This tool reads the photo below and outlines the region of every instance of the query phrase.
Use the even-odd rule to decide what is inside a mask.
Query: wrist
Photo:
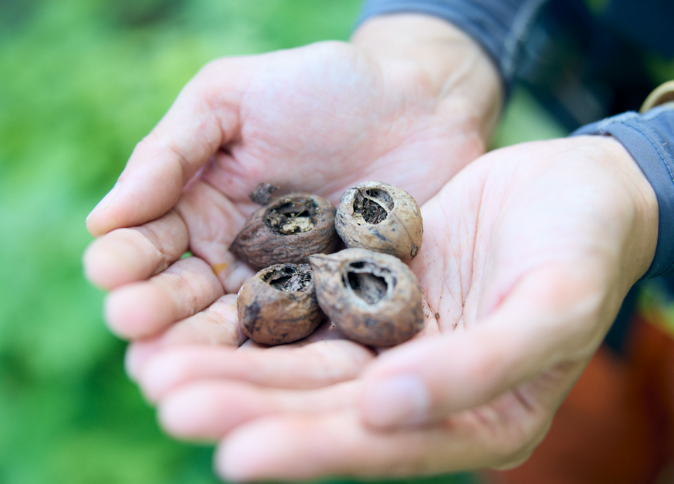
[[[496,123],[503,103],[503,87],[497,68],[482,47],[468,35],[448,22],[434,17],[420,14],[395,14],[376,17],[367,20],[354,33],[351,40],[353,44],[363,49],[378,60],[411,64],[425,77],[438,101],[448,104],[453,111],[462,110],[468,122],[473,122],[486,141]]]
[[[611,136],[592,136],[593,143],[602,147],[608,155],[604,158],[607,169],[614,173],[630,195],[633,205],[633,214],[630,233],[631,235],[625,243],[624,252],[625,258],[624,264],[630,268],[629,286],[642,277],[649,268],[655,255],[658,237],[658,222],[659,210],[656,195],[650,183],[634,159],[621,142]]]

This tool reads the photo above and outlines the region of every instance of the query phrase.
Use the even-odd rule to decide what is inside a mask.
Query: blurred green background
[[[115,182],[135,144],[156,124],[183,86],[205,62],[220,56],[250,54],[297,46],[324,39],[347,39],[358,13],[359,0],[115,0],[0,0],[0,483],[23,484],[171,484],[217,483],[211,469],[211,447],[181,444],[163,436],[155,421],[154,413],[122,371],[124,344],[106,332],[101,316],[103,294],[87,284],[82,275],[81,255],[91,239],[84,226],[86,215]],[[517,91],[495,137],[495,146],[565,134],[525,93]],[[416,480],[427,483],[471,483],[468,475]]]

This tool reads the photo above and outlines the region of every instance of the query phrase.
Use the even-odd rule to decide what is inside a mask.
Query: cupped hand
[[[343,347],[310,352],[305,349],[339,339],[287,348],[251,351],[212,348],[203,355],[196,346],[165,350],[151,357],[140,375],[140,383],[159,403],[160,420],[171,434],[189,438],[224,439],[215,460],[222,476],[229,479],[307,479],[325,475],[400,475],[441,473],[485,467],[509,467],[525,459],[544,435],[557,408],[605,336],[630,286],[647,270],[655,250],[658,208],[654,193],[630,155],[611,137],[581,137],[518,145],[487,154],[463,170],[423,207],[425,233],[421,253],[412,263],[426,296],[427,325],[421,336],[377,356],[361,353],[349,359]],[[358,376],[347,381],[330,380],[341,366]],[[322,370],[306,378],[306,368],[316,364]]]
[[[337,204],[342,193],[358,182],[371,179],[387,182],[411,192],[421,203],[430,198],[457,171],[484,151],[485,138],[500,104],[500,86],[494,67],[474,42],[445,22],[425,16],[403,15],[369,21],[357,33],[353,44],[329,42],[257,56],[221,59],[208,65],[186,86],[162,121],[135,149],[117,184],[86,220],[90,232],[98,237],[85,254],[85,271],[91,282],[112,291],[106,300],[106,318],[113,331],[128,339],[148,338],[161,333],[175,323],[196,314],[211,342],[237,345],[243,337],[236,327],[224,325],[218,311],[232,302],[230,296],[254,272],[228,252],[228,247],[254,207],[248,196],[260,182],[270,182],[286,191],[317,193]],[[188,249],[195,257],[180,258]]]

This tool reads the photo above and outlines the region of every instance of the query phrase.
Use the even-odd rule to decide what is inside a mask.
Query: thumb
[[[158,218],[169,211],[179,200],[183,187],[220,147],[231,139],[239,129],[238,106],[240,94],[238,89],[229,89],[227,85],[217,84],[212,81],[221,77],[216,63],[203,69],[183,90],[166,115],[147,137],[137,145],[116,185],[99,203],[87,218],[87,228],[92,235],[99,236],[118,228],[136,226]]]
[[[440,420],[452,413],[486,404],[500,395],[537,375],[562,363],[589,360],[617,311],[603,313],[602,297],[597,296],[598,292],[562,270],[553,269],[532,274],[522,278],[498,308],[486,318],[468,329],[443,336],[417,340],[383,354],[363,376],[364,388],[360,403],[361,417],[370,426],[384,428],[418,424]]]

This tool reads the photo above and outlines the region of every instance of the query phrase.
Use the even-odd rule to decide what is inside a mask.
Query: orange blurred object
[[[632,322],[623,353],[619,355],[604,345],[598,351],[558,411],[548,435],[524,464],[509,471],[490,471],[484,476],[488,482],[499,484],[659,484],[674,483],[674,338],[660,327],[657,312],[646,316],[638,315]]]

